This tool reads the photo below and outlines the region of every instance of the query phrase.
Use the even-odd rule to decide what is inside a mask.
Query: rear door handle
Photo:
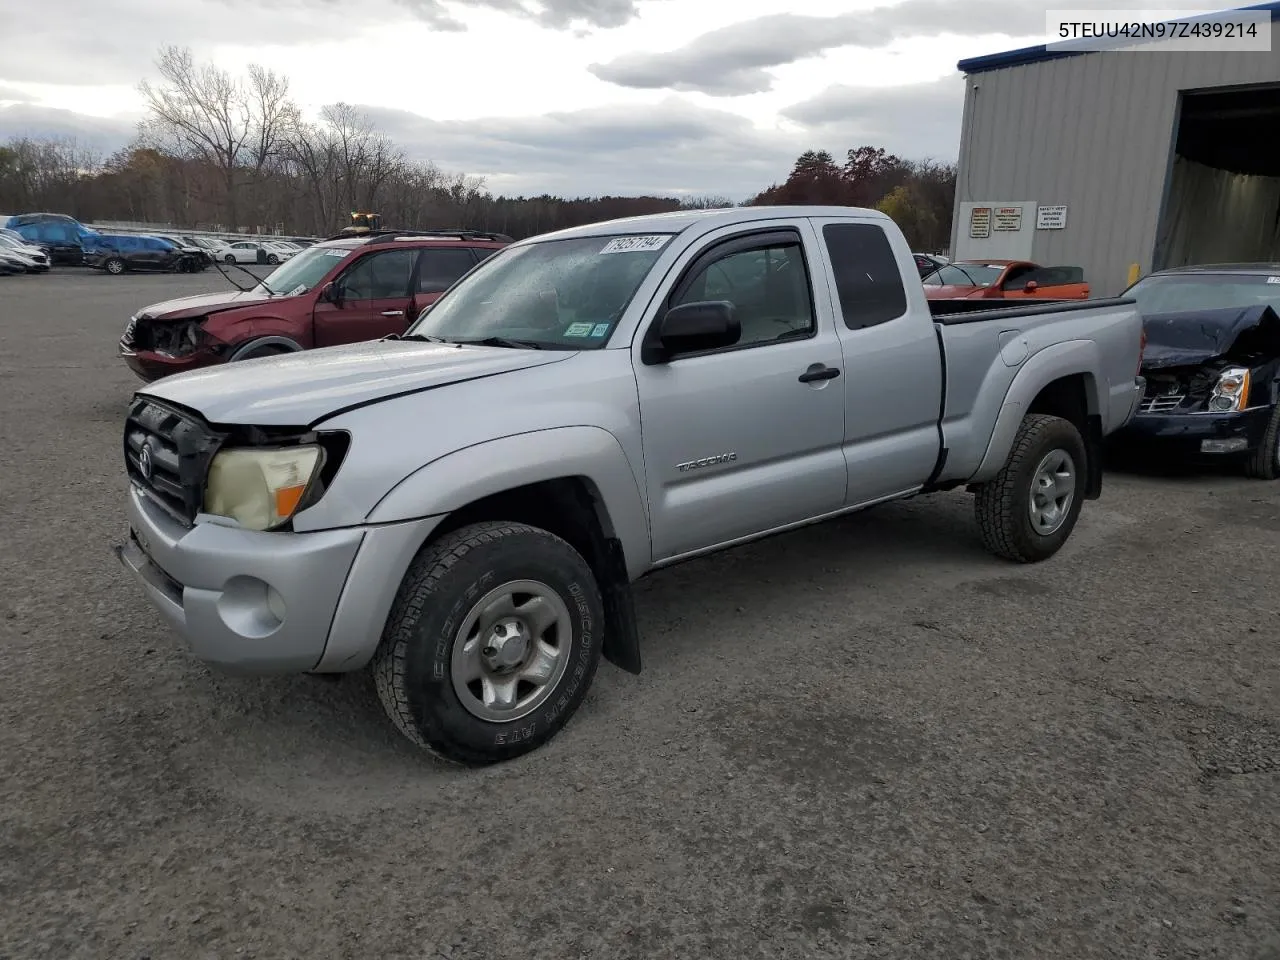
[[[381,313],[382,316],[387,317],[404,316],[406,311],[400,310],[388,310]]]
[[[814,363],[806,371],[799,376],[798,380],[802,383],[808,383],[833,379],[839,376],[841,372],[838,368],[828,367],[821,363]]]

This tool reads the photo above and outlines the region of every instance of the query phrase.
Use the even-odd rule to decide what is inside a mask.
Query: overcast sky
[[[825,148],[840,157],[849,147],[872,143],[913,159],[955,160],[964,91],[957,60],[1043,42],[1046,8],[1104,6],[1101,2],[1048,3],[1030,0],[806,0],[793,6],[770,0],[167,0],[61,0],[55,8],[30,0],[1,0],[6,44],[0,63],[0,141],[14,135],[71,135],[104,151],[128,142],[142,110],[136,83],[153,74],[155,54],[164,43],[188,45],[198,57],[237,72],[256,62],[289,76],[293,96],[309,113],[338,100],[361,105],[414,158],[431,160],[446,170],[481,175],[493,193],[578,195],[661,193],[719,194],[739,200],[783,178],[799,151]]]

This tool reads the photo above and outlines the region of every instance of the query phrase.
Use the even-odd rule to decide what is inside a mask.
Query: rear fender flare
[[[1086,383],[1088,413],[1095,416],[1102,406],[1097,373],[1103,367],[1096,342],[1088,340],[1072,340],[1052,345],[1039,351],[1026,361],[1010,383],[995,423],[984,457],[969,482],[980,483],[992,479],[1004,466],[1012,448],[1017,431],[1037,395],[1051,382],[1071,375],[1084,375]]]
[[[370,524],[393,523],[431,516],[446,515],[485,497],[538,482],[577,476],[586,478],[599,494],[605,537],[618,539],[624,551],[628,578],[635,580],[649,568],[651,557],[648,514],[637,478],[620,443],[610,431],[594,426],[569,426],[517,434],[476,444],[429,462],[400,481],[372,507],[365,520]]]

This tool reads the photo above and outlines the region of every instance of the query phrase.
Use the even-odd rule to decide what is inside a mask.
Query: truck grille
[[[191,526],[202,505],[205,479],[209,464],[223,438],[194,416],[177,410],[145,397],[137,397],[131,405],[124,428],[124,453],[129,477],[149,498],[182,524]]]
[[[120,340],[120,347],[125,350],[130,350],[134,345],[137,322],[137,316],[133,316],[129,320],[123,333]]]
[[[1186,398],[1186,394],[1165,394],[1144,397],[1139,406],[1139,413],[1167,413],[1177,408]]]

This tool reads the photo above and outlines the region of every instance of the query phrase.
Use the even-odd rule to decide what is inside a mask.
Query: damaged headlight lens
[[[1236,412],[1247,408],[1250,386],[1250,371],[1245,367],[1229,367],[1221,373],[1212,393],[1209,403],[1209,409],[1214,412]]]
[[[206,484],[204,509],[207,513],[236,520],[243,527],[254,530],[268,530],[287,522],[300,507],[314,478],[318,475],[324,461],[324,450],[318,443],[286,447],[234,448],[217,453],[210,467]]]

